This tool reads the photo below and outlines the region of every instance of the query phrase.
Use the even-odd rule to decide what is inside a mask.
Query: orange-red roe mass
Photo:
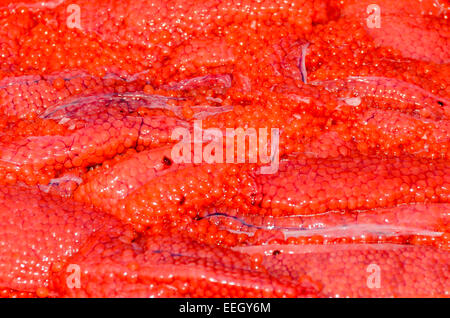
[[[450,297],[450,213],[450,2],[442,0],[377,0],[375,6],[370,0],[208,0],[76,0],[66,1],[28,0],[20,1],[0,0],[0,213],[0,297],[390,297]],[[221,151],[228,154],[229,130],[247,133],[243,153],[232,145],[232,161],[219,160]],[[262,151],[276,168],[268,174]],[[270,132],[264,149],[262,131]],[[196,140],[200,121],[204,135]],[[184,149],[182,161],[175,149]],[[183,141],[173,136],[182,131]]]

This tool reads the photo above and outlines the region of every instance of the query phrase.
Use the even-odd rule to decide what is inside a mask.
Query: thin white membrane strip
[[[217,224],[220,224],[220,219],[231,219],[240,223],[238,226],[246,227],[250,229],[260,229],[269,231],[272,230],[282,232],[285,238],[286,239],[292,237],[302,237],[316,235],[321,235],[332,238],[335,237],[340,237],[357,236],[366,234],[387,236],[408,235],[422,235],[438,237],[442,235],[443,232],[415,227],[389,225],[375,224],[369,224],[365,223],[359,224],[344,224],[330,227],[320,221],[315,224],[316,228],[306,228],[301,225],[298,227],[281,226],[268,223],[271,221],[259,225],[239,219],[238,217],[229,216],[224,214],[211,214],[204,217],[214,221],[214,217],[218,220]],[[250,236],[254,236],[254,232],[230,228],[226,231],[236,234],[246,234]],[[276,221],[273,219],[269,218],[268,220]]]
[[[238,252],[248,254],[258,254],[273,255],[274,250],[284,254],[301,254],[324,253],[335,253],[341,251],[346,251],[357,250],[361,251],[380,250],[395,250],[407,248],[411,248],[411,245],[392,244],[387,243],[383,244],[344,244],[322,245],[301,245],[279,244],[256,245],[232,247],[231,249]]]

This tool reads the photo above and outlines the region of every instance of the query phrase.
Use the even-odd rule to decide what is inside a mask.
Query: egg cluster
[[[127,0],[15,1],[0,0],[0,209],[0,297],[449,297],[450,271],[450,30],[448,1],[418,0],[327,0]],[[278,131],[266,140],[269,150],[262,147],[262,136],[244,139],[244,152],[233,146],[230,153],[241,161],[180,160],[179,147],[189,159],[208,152],[212,157],[228,149],[229,131]],[[218,137],[195,139],[199,122],[205,131],[214,131]],[[265,174],[262,152],[270,159],[276,170]],[[173,138],[176,131],[188,136],[188,140]]]

